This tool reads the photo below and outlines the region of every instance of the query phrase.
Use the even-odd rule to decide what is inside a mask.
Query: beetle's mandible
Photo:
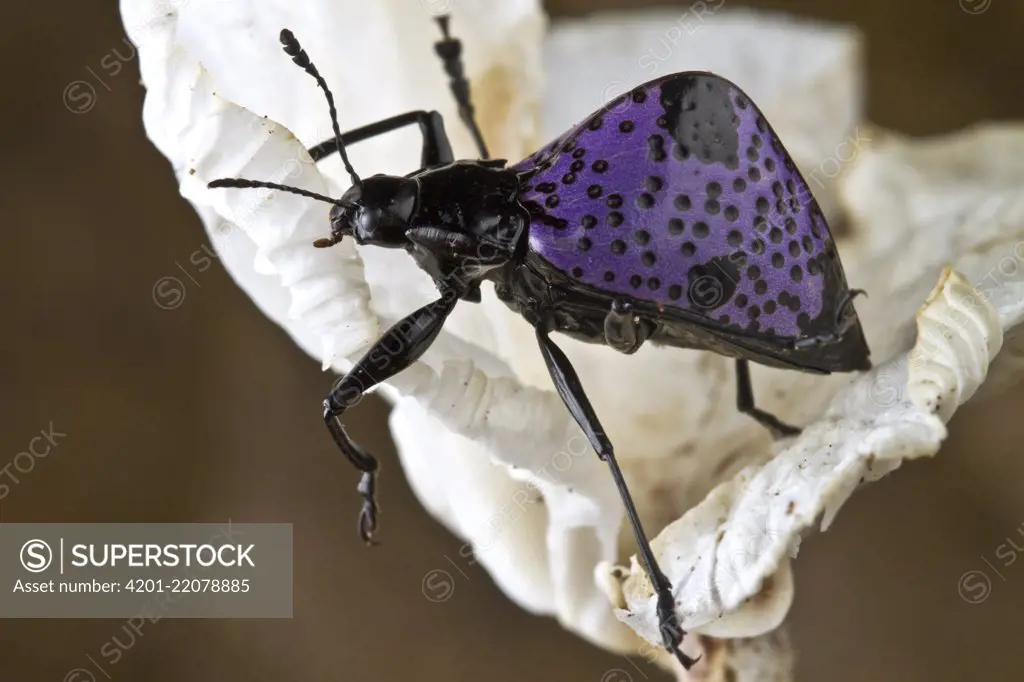
[[[375,487],[378,462],[351,439],[338,419],[363,392],[405,369],[429,348],[458,301],[480,302],[482,282],[492,281],[497,297],[535,328],[538,345],[557,391],[602,461],[609,465],[636,537],[640,556],[657,595],[657,609],[664,645],[687,669],[697,662],[678,649],[684,634],[676,614],[672,587],[656,562],[609,441],[570,362],[549,336],[554,331],[630,354],[644,343],[712,351],[736,359],[737,407],[780,437],[800,432],[754,405],[748,362],[818,373],[861,371],[870,368],[868,347],[852,302],[858,291],[849,289],[828,225],[801,173],[756,105],[733,83],[705,71],[677,73],[641,84],[597,111],[527,159],[513,165],[490,158],[476,121],[462,64],[460,41],[449,37],[447,16],[439,18],[443,39],[436,44],[462,119],[474,138],[480,159],[455,161],[439,113],[415,110],[342,134],[331,91],[290,30],[280,32],[284,51],[315,80],[327,98],[334,137],[308,150],[314,161],[339,152],[353,185],[338,199],[274,183],[240,179],[215,179],[208,187],[268,187],[330,203],[330,235],[313,243],[326,248],[350,236],[358,244],[405,250],[435,281],[441,297],[399,321],[385,336],[402,347],[383,367],[370,361],[381,341],[353,366],[324,400],[322,413],[336,445],[362,475],[358,488],[364,499],[358,522],[359,535],[369,543],[378,523]],[[421,168],[405,176],[357,176],[345,147],[414,123],[423,134]]]

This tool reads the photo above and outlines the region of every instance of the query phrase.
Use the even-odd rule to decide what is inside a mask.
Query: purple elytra
[[[828,226],[803,177],[759,109],[736,85],[714,74],[691,72],[662,77],[634,88],[513,168],[523,174],[524,187],[518,198],[531,213],[529,248],[565,274],[596,289],[695,313],[734,331],[775,340],[801,338],[831,331],[835,326],[835,292],[847,289],[845,279]]]

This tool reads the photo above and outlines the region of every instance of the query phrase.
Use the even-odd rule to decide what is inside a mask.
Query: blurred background
[[[386,427],[387,406],[376,398],[362,402],[347,421],[356,439],[380,455],[386,467],[387,524],[382,547],[367,551],[354,535],[356,475],[327,439],[317,410],[331,379],[253,306],[217,263],[198,218],[178,193],[170,165],[145,137],[141,122],[142,90],[134,57],[106,76],[90,111],[74,114],[62,102],[64,87],[101,69],[104,57],[132,54],[114,3],[86,0],[76,3],[5,3],[0,12],[0,54],[7,65],[0,128],[0,180],[4,229],[0,290],[7,332],[2,335],[0,467],[6,466],[43,429],[68,434],[0,500],[3,522],[287,522],[294,523],[294,618],[290,620],[164,620],[148,626],[109,673],[112,679],[163,682],[246,680],[578,680],[610,682],[609,671],[626,670],[614,682],[669,679],[651,665],[603,652],[562,631],[555,621],[526,614],[504,598],[480,567],[463,565],[444,604],[424,599],[420,581],[434,569],[445,569],[463,544],[426,514],[405,484]],[[1024,562],[1003,567],[994,554],[1011,537],[1024,548],[1024,503],[1021,499],[1024,389],[958,413],[947,445],[936,459],[917,462],[854,496],[828,533],[806,540],[796,566],[797,598],[790,616],[802,681],[1023,679],[1024,657],[1019,648],[1024,598]],[[915,135],[941,134],[980,121],[1024,119],[1023,5],[1012,0],[784,0],[730,3],[853,23],[866,35],[868,115],[878,125]],[[120,620],[0,620],[0,680],[62,680],[70,669],[85,666],[114,635],[127,642]],[[547,10],[556,17],[642,4],[629,0],[549,0]],[[187,269],[185,299],[172,311],[154,305],[152,286]],[[982,570],[991,589],[983,593],[958,589],[962,575]]]

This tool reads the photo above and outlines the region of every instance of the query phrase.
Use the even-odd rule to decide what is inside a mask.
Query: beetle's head
[[[330,236],[315,240],[314,246],[322,248],[338,244],[345,236],[351,236],[360,244],[369,244],[391,248],[401,248],[410,245],[405,235],[417,206],[418,186],[417,180],[395,176],[377,175],[362,180],[356,173],[347,155],[343,136],[340,130],[333,96],[322,77],[290,31],[282,30],[280,38],[285,52],[315,80],[324,93],[328,104],[334,136],[334,149],[327,152],[337,151],[352,182],[352,186],[338,199],[295,187],[269,182],[235,178],[216,179],[207,185],[211,188],[267,188],[285,191],[332,204],[330,215]],[[323,159],[325,153],[316,156]]]
[[[415,210],[418,193],[418,185],[414,179],[383,175],[378,175],[365,179],[349,188],[330,210],[330,222],[331,236],[314,242],[317,247],[326,247],[337,243],[347,236],[351,236],[360,244],[369,244],[392,248],[403,248],[409,243],[404,234],[409,229],[412,216]]]

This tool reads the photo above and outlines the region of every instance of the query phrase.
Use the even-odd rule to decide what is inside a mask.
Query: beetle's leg
[[[606,344],[618,351],[625,354],[631,354],[637,351],[653,332],[653,326],[647,321],[636,316],[630,303],[622,299],[614,299],[604,321],[604,332]]]
[[[781,421],[773,415],[755,407],[754,399],[749,370],[749,362],[744,359],[736,359],[737,390],[737,409],[741,412],[750,416],[770,431],[775,439],[796,435],[800,433],[801,429],[789,425]]]
[[[471,101],[469,84],[464,75],[464,69],[461,58],[462,45],[460,40],[451,38],[449,34],[448,25],[450,18],[447,14],[436,18],[442,30],[443,39],[435,43],[435,52],[443,61],[443,66],[450,80],[449,84],[457,103],[460,118],[470,131],[479,152],[481,159],[489,159],[489,154],[481,133],[474,117],[474,108]]]
[[[336,444],[349,461],[363,473],[358,488],[365,500],[358,520],[358,528],[361,538],[369,543],[377,525],[377,506],[375,498],[375,481],[378,465],[376,458],[361,449],[349,436],[340,422],[340,418],[347,408],[358,402],[366,391],[407,368],[423,354],[436,338],[458,298],[450,295],[424,306],[393,325],[348,372],[326,397],[323,403],[324,420]]]
[[[657,595],[657,614],[665,648],[676,657],[687,670],[699,660],[691,658],[678,649],[685,633],[678,622],[671,583],[657,564],[626,484],[613,452],[613,447],[597,418],[575,371],[567,357],[549,338],[543,321],[536,326],[536,336],[545,362],[557,390],[573,417],[582,429],[601,460],[608,464],[626,510],[628,518],[634,532],[640,556]]]
[[[404,234],[413,243],[440,255],[456,256],[462,258],[468,266],[491,266],[504,264],[513,257],[514,253],[507,250],[502,245],[449,229],[426,226],[409,228]]]
[[[444,128],[443,119],[438,112],[420,110],[398,115],[343,133],[341,137],[345,147],[398,129],[414,123],[418,124],[423,137],[423,146],[421,156],[421,168],[451,163],[454,159],[450,144]],[[337,141],[333,137],[307,150],[315,162],[337,152]]]

